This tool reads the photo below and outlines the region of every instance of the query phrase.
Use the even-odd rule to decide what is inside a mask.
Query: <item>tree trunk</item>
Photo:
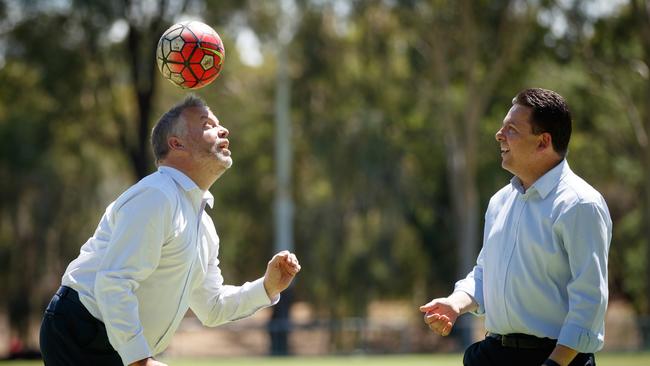
[[[14,209],[15,216],[12,218],[13,236],[16,240],[11,257],[7,296],[8,304],[9,328],[16,333],[11,334],[11,342],[19,342],[11,352],[21,352],[23,347],[30,347],[25,343],[29,340],[31,316],[38,314],[34,311],[33,300],[38,299],[35,283],[36,271],[38,238],[34,233],[31,211],[32,207],[30,193],[21,196],[16,202]]]
[[[647,315],[650,314],[650,215],[650,147],[646,144],[639,147],[642,151],[644,172],[644,180],[643,184],[644,190],[642,222],[642,226],[645,233],[644,237],[646,241],[646,278],[645,285],[646,297],[644,313]],[[650,5],[643,1],[631,0],[632,11],[636,16],[636,21],[640,30],[639,34],[643,50],[643,60],[646,65],[650,65]],[[646,136],[650,135],[650,81],[646,81],[645,92],[646,103],[639,108],[642,114],[643,129]],[[644,344],[649,344],[650,340],[646,339]]]
[[[149,169],[152,161],[148,146],[149,128],[149,122],[151,115],[151,107],[154,96],[155,72],[154,66],[155,54],[155,45],[150,42],[153,34],[146,34],[137,28],[137,24],[131,24],[127,41],[127,44],[130,51],[131,72],[136,95],[137,112],[135,141],[128,147],[129,151],[129,155],[135,175],[138,180],[149,174]],[[125,134],[129,134],[129,131],[121,131]]]

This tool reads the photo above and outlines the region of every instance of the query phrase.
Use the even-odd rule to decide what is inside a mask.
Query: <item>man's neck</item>
[[[529,174],[525,177],[519,175],[517,176],[521,182],[525,192],[530,187],[539,179],[555,167],[562,162],[563,158],[559,156],[558,158],[548,159],[538,165],[537,165],[536,169],[532,169]]]
[[[190,178],[202,191],[207,191],[221,175],[206,174],[206,169],[181,161],[172,159],[166,159],[160,163],[160,165],[170,167],[180,171]]]

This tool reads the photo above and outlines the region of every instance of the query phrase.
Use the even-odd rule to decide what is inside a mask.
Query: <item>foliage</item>
[[[364,316],[369,301],[394,298],[410,299],[415,307],[433,296],[446,295],[479,248],[481,218],[489,197],[510,178],[500,167],[494,136],[515,92],[528,86],[543,86],[564,94],[572,107],[575,125],[569,158],[572,167],[605,194],[615,225],[610,266],[612,295],[631,298],[640,312],[648,309],[648,215],[645,201],[650,194],[647,152],[648,49],[638,31],[643,24],[630,4],[596,18],[587,13],[589,1],[560,2],[534,1],[299,1],[293,2],[293,32],[289,50],[289,66],[292,85],[291,113],[294,135],[294,186],[296,251],[304,267],[295,287],[296,298],[315,304],[319,315],[331,317]],[[38,319],[62,272],[92,231],[104,207],[129,185],[153,169],[147,138],[155,119],[185,94],[156,75],[153,53],[158,35],[170,24],[185,16],[199,17],[213,26],[224,40],[226,59],[221,76],[210,86],[199,91],[229,131],[235,166],[212,188],[217,202],[211,212],[221,237],[221,261],[228,283],[238,283],[260,276],[273,249],[272,209],[274,189],[273,122],[279,23],[284,10],[278,1],[138,1],[0,2],[0,137],[4,143],[0,148],[0,290],[7,295],[0,308],[9,312],[15,333],[26,338],[29,318]],[[263,64],[250,67],[238,50],[241,35],[250,30],[258,38]],[[562,14],[568,25],[565,33],[552,33],[544,14]]]

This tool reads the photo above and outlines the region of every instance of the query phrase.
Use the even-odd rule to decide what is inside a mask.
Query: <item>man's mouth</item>
[[[230,156],[231,154],[230,150],[228,149],[229,147],[229,141],[226,139],[225,139],[217,145],[218,148],[221,153],[226,156]]]
[[[500,152],[502,156],[509,152],[511,150],[504,148],[502,148],[501,147]]]

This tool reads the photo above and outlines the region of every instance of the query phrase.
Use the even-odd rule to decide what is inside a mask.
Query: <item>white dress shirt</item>
[[[477,264],[466,278],[457,282],[454,291],[464,291],[474,298],[479,306],[477,314],[485,313],[487,330],[499,334],[521,333],[555,339],[561,344],[587,354],[601,349],[604,342],[604,318],[608,300],[607,262],[612,232],[612,225],[607,206],[602,196],[587,183],[571,171],[567,162],[563,160],[525,191],[516,177],[491,198],[486,214],[483,247],[478,257]]]
[[[271,301],[264,288],[262,279],[239,286],[223,285],[223,279],[218,264],[219,239],[210,216],[204,211],[205,205],[213,206],[213,198],[209,191],[203,191],[188,177],[178,170],[168,167],[160,167],[158,171],[139,181],[108,206],[94,234],[81,248],[79,257],[69,264],[61,283],[76,290],[82,303],[93,316],[105,323],[109,340],[126,365],[135,361],[160,353],[168,346],[189,306],[204,325],[213,326],[248,316],[260,309],[278,301],[279,297]]]

